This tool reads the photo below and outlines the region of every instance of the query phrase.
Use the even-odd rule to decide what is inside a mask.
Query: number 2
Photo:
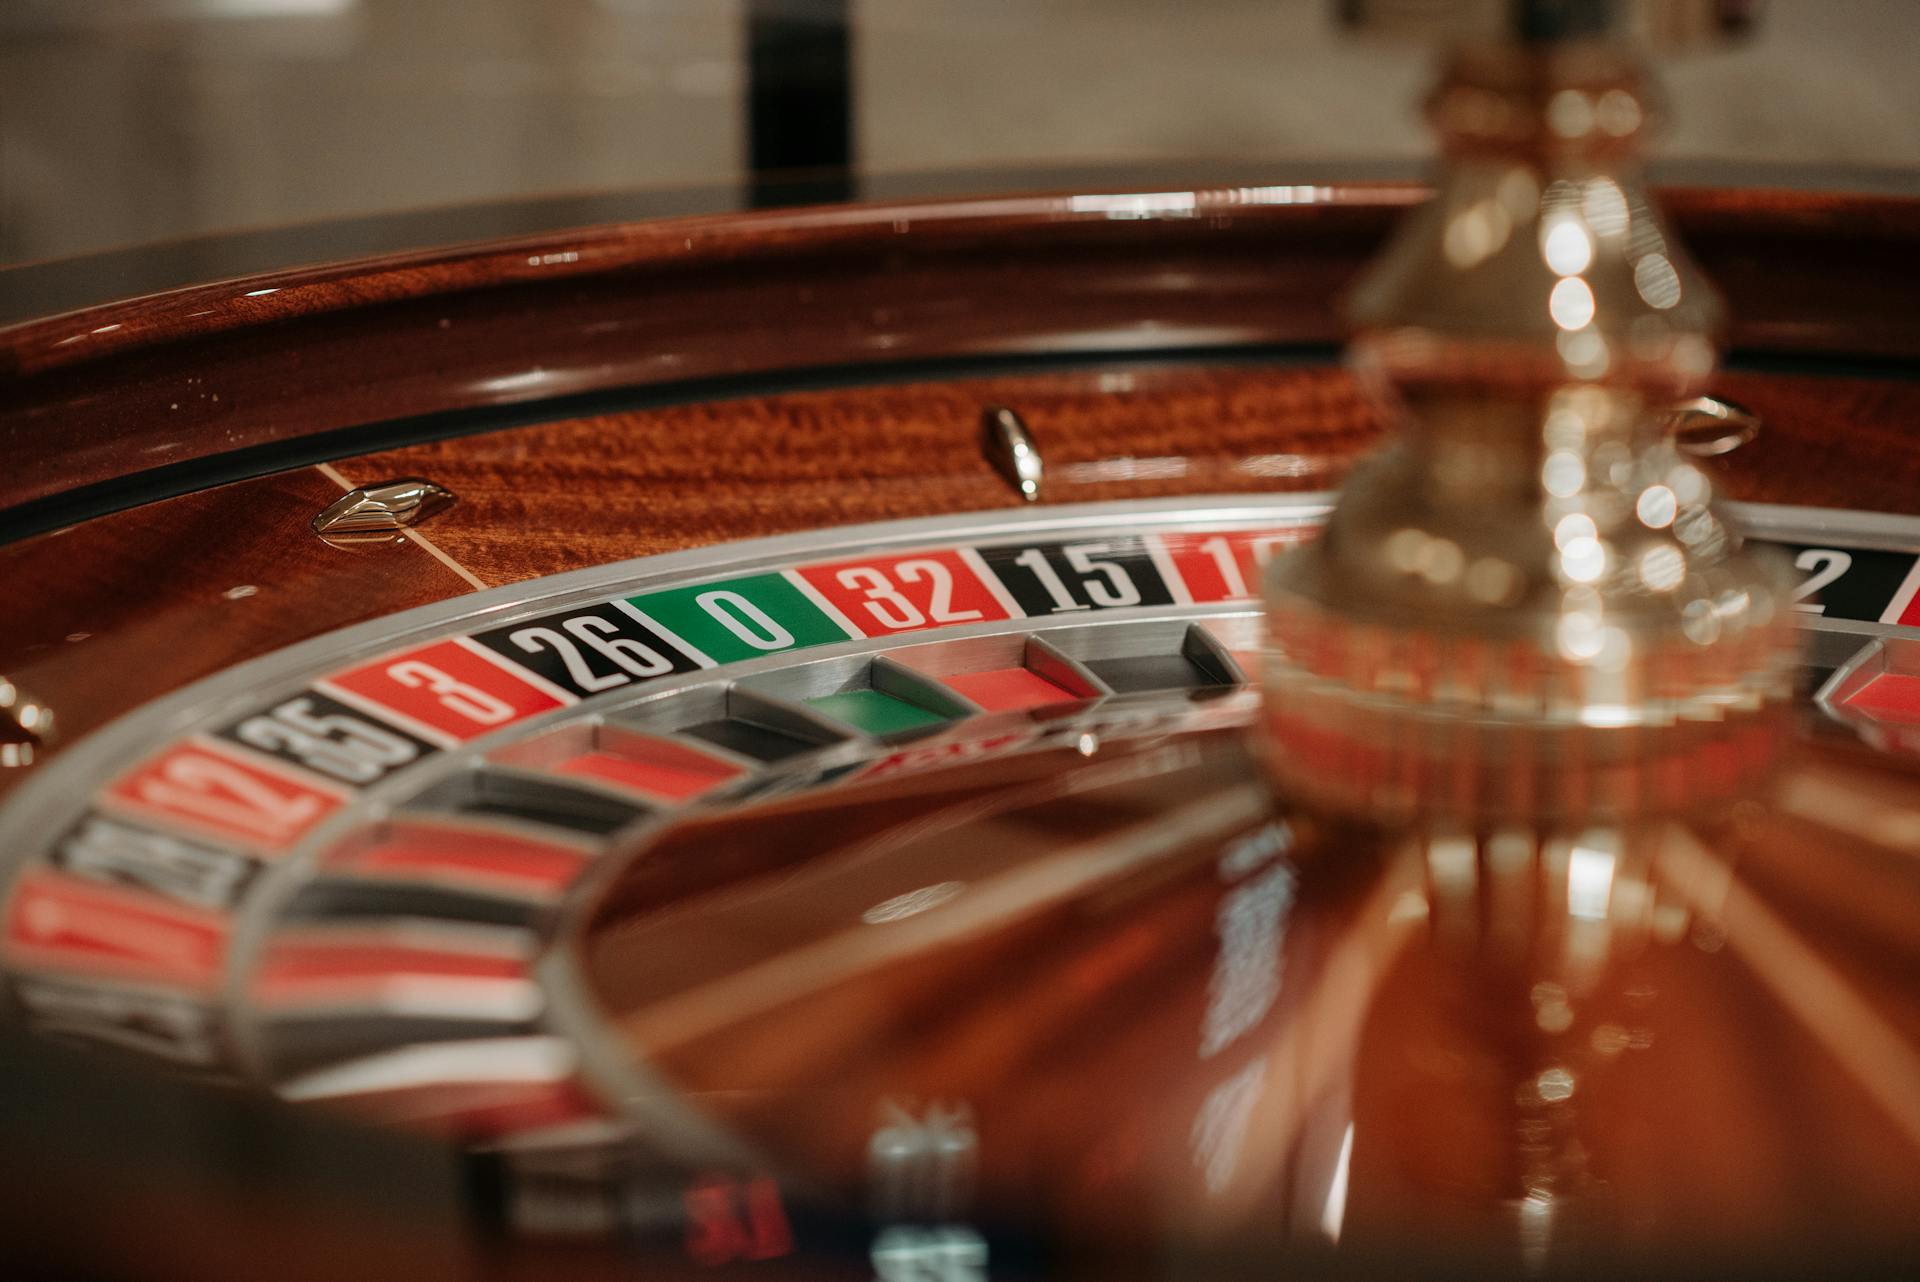
[[[872,567],[858,566],[840,570],[837,577],[843,588],[864,590],[867,597],[866,608],[882,626],[891,630],[902,630],[925,626],[930,618],[937,625],[982,619],[981,610],[956,610],[953,604],[954,584],[951,571],[945,564],[933,559],[917,559],[899,562],[894,570],[902,583],[926,583],[930,586],[928,611],[924,612],[897,589],[884,573]]]
[[[591,614],[568,618],[559,625],[569,636],[541,626],[521,628],[509,634],[512,642],[530,655],[545,647],[559,655],[572,681],[588,694],[628,683],[634,677],[655,677],[672,671],[672,662],[638,641],[618,637],[615,624]],[[621,671],[604,674],[594,672],[576,641],[612,661]]]
[[[184,755],[167,762],[159,778],[140,781],[137,794],[149,804],[277,842],[293,836],[315,818],[322,801],[311,795],[286,796],[279,793],[240,768],[204,755]]]
[[[1852,555],[1847,552],[1830,549],[1807,549],[1800,552],[1794,562],[1797,569],[1810,572],[1809,577],[1791,594],[1795,609],[1812,614],[1825,613],[1825,604],[1808,599],[1841,578],[1852,567]]]
[[[367,783],[377,779],[387,768],[407,763],[417,755],[417,749],[407,741],[358,718],[341,715],[315,715],[309,699],[297,698],[242,723],[235,732],[242,741],[267,751],[285,751],[310,768],[346,782]]]

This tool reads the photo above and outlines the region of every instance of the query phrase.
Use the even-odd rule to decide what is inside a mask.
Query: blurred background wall
[[[748,7],[792,23],[848,22],[855,164],[867,173],[1207,158],[1245,159],[1248,176],[1282,176],[1290,163],[1412,162],[1425,144],[1410,109],[1424,78],[1417,54],[1338,43],[1321,0],[0,0],[0,263],[17,263],[202,233],[500,199],[659,186],[738,183],[747,162]],[[1668,155],[1822,167],[1823,181],[1846,186],[1853,166],[1920,172],[1920,0],[1776,0],[1755,45],[1668,68],[1675,122],[1664,143]]]

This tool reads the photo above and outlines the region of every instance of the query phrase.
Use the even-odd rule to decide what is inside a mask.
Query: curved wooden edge
[[[1013,361],[1308,348],[1324,353],[1344,332],[1336,299],[1422,187],[1387,183],[1208,187],[909,201],[666,219],[266,275],[141,298],[0,331],[0,436],[11,448],[0,482],[0,513],[112,488],[115,506],[145,500],[142,477],[262,451],[287,453],[234,476],[307,462],[326,435],[413,420],[413,440],[523,422],[548,411],[587,412],[561,398],[736,394],[781,378],[861,377],[995,357]],[[1920,291],[1920,200],[1821,193],[1678,189],[1667,202],[1704,267],[1731,299],[1737,348],[1892,359],[1920,356],[1910,302]]]
[[[925,240],[1004,233],[1040,225],[1246,216],[1261,209],[1398,211],[1425,198],[1424,185],[1384,182],[1336,185],[1258,185],[1158,192],[1069,193],[1049,192],[927,201],[901,201],[692,216],[612,224],[272,272],[115,302],[0,328],[0,375],[25,376],[150,344],[215,334],[236,328],[492,286],[556,281],[654,267],[716,266],[741,260],[825,253],[879,235]]]
[[[879,233],[917,238],[986,235],[1042,224],[1274,217],[1297,224],[1307,210],[1398,212],[1424,199],[1429,189],[1419,183],[1385,181],[1335,184],[1272,184],[1156,191],[1117,189],[1099,194],[1050,192],[681,216],[511,237],[270,272],[136,297],[0,327],[0,375],[23,376],[152,344],[214,334],[237,328],[494,285],[553,281],[655,266],[712,265],[752,257],[817,253]],[[1685,233],[1693,237],[1757,230],[1770,235],[1843,235],[1908,240],[1920,229],[1920,199],[1845,193],[1676,186],[1661,195]]]

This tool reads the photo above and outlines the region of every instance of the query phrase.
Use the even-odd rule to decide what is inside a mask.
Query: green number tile
[[[882,737],[945,722],[948,718],[880,691],[866,689],[816,697],[806,701],[814,708],[867,734]]]
[[[769,654],[847,640],[847,632],[781,575],[774,573],[644,594],[629,600],[660,625],[722,664]]]

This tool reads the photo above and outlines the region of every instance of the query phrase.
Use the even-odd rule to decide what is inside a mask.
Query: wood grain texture
[[[1157,345],[1326,338],[1337,326],[1327,301],[1413,189],[1330,188],[1302,204],[1247,208],[1225,189],[1204,195],[1209,218],[1090,219],[1065,196],[842,209],[605,229],[584,237],[350,266],[145,301],[5,332],[0,435],[14,450],[0,505],[201,454],[439,407],[474,406],[633,382],[824,363],[1139,342],[1143,332]],[[462,502],[423,533],[481,582],[496,584],[667,550],[830,525],[1013,506],[1013,494],[980,456],[976,430],[983,407],[1005,403],[1028,419],[1049,462],[1048,502],[1331,487],[1379,431],[1349,378],[1336,367],[1110,365],[1074,372],[873,385],[604,414],[456,438],[339,461],[353,484],[421,474],[453,489]],[[347,553],[318,542],[305,525],[338,487],[308,469],[153,504],[6,546],[0,567],[25,610],[0,638],[0,669],[55,707],[66,740],[199,676],[329,629],[463,591],[469,584],[416,543]],[[1869,353],[1920,349],[1910,321],[1887,302],[1920,258],[1889,255],[1920,235],[1916,208],[1899,202],[1707,192],[1677,201],[1703,253],[1752,316],[1749,340]],[[1728,493],[1745,498],[1911,512],[1920,493],[1920,391],[1909,381],[1732,373],[1720,385],[1767,420],[1761,438],[1726,463]]]
[[[1179,495],[1329,490],[1381,433],[1347,373],[1335,367],[1217,366],[1106,368],[1070,373],[871,386],[701,404],[556,422],[342,459],[334,469],[353,485],[419,475],[451,488],[459,502],[418,532],[485,585],[498,585],[655,553],[839,525],[1017,506],[1013,491],[982,457],[976,434],[984,406],[1010,405],[1028,421],[1048,461],[1047,503],[1129,500]],[[141,507],[0,548],[0,574],[28,608],[0,634],[0,669],[57,710],[64,743],[184,683],[320,633],[471,590],[470,585],[418,544],[402,540],[341,550],[319,541],[307,525],[341,488],[314,468]],[[1727,495],[1748,500],[1920,513],[1920,383],[1729,372],[1717,389],[1756,410],[1766,422],[1758,439],[1718,464]]]
[[[0,438],[12,453],[0,486],[0,510],[141,472],[411,416],[528,404],[556,396],[818,370],[976,357],[1333,342],[1341,333],[1336,300],[1419,188],[1403,185],[1209,189],[1141,197],[1051,195],[796,210],[628,225],[260,277],[98,308],[0,331]],[[1920,284],[1920,202],[1811,193],[1671,192],[1675,221],[1732,302],[1738,346],[1903,357],[1920,353],[1910,302]]]
[[[1731,371],[1718,375],[1715,391],[1756,411],[1763,419],[1762,432],[1752,443],[1713,463],[1709,470],[1722,478],[1722,493],[1739,499],[1913,514],[1920,511],[1920,381],[1842,377],[1812,377]]]
[[[307,637],[470,590],[466,583],[413,542],[398,540],[335,548],[312,535],[311,518],[342,492],[338,484],[312,468],[133,509],[0,549],[0,577],[15,604],[0,631],[0,670],[55,710],[59,737],[43,761],[96,727],[174,688]],[[30,771],[0,772],[0,793],[9,788]]]
[[[1377,239],[1393,214],[1426,194],[1418,184],[1361,184],[1309,188],[1276,202],[1262,201],[1254,188],[1198,189],[1189,204],[1158,198],[1117,221],[1108,211],[1128,198],[1123,190],[1088,201],[1076,193],[1059,192],[946,200],[887,202],[658,219],[284,271],[137,298],[0,329],[0,346],[10,371],[27,375],[142,347],[373,306],[519,284],[546,284],[663,268],[717,278],[744,264],[766,268],[782,262],[825,266],[844,250],[864,257],[875,249],[898,261],[928,250],[994,243],[1003,254],[1025,242],[1057,250],[1119,244],[1141,251],[1163,238],[1178,244],[1197,226],[1200,240],[1222,243],[1263,215],[1280,218],[1295,233],[1338,227],[1350,238]]]
[[[1071,197],[786,212],[616,228],[538,244],[232,283],[217,298],[164,296],[0,334],[0,439],[10,443],[14,465],[0,480],[0,509],[143,470],[400,418],[624,388],[960,357],[1325,340],[1335,325],[1328,303],[1384,230],[1394,205],[1360,190],[1288,208],[1279,224],[1233,213],[1220,192],[1218,217],[1126,220],[1074,208]]]
[[[1124,500],[1185,494],[1323,490],[1337,486],[1354,458],[1380,440],[1379,425],[1348,374],[1337,368],[1212,367],[1123,370],[856,388],[610,415],[413,447],[348,460],[339,466],[359,483],[418,474],[453,488],[463,503],[432,526],[434,540],[490,582],[507,582],[628,557],[832,525],[1015,506],[1015,494],[982,458],[975,433],[984,406],[1007,405],[1023,415],[1047,460],[1046,502]],[[1765,422],[1757,440],[1716,464],[1730,498],[1896,512],[1920,511],[1919,383],[1737,372],[1722,374],[1715,389],[1757,411]]]
[[[1005,400],[1034,417],[1057,477],[1050,499],[1079,501],[1265,488],[1318,489],[1332,482],[1373,430],[1340,370],[1141,370],[848,389],[566,421],[341,460],[331,470],[353,485],[421,474],[454,490],[459,502],[416,533],[489,586],[670,550],[829,525],[1012,506],[1014,494],[982,458],[976,439],[982,398]],[[27,607],[0,632],[0,670],[56,710],[61,734],[43,761],[110,719],[196,679],[323,632],[469,591],[472,586],[418,543],[402,539],[334,548],[312,534],[310,519],[340,494],[342,485],[312,467],[148,505],[0,547],[0,577]],[[0,772],[1,793],[27,772]]]
[[[1338,329],[1329,300],[1409,191],[1367,199],[1134,222],[1080,215],[1057,198],[927,216],[897,207],[629,229],[216,287],[0,334],[0,438],[13,452],[0,506],[239,447],[416,414],[743,372],[1032,351],[1326,340]],[[505,584],[638,555],[833,525],[1014,506],[975,444],[981,409],[1004,403],[1027,418],[1049,460],[1049,503],[1329,488],[1380,434],[1375,418],[1337,367],[1108,365],[1071,372],[873,385],[595,415],[340,458],[336,469],[354,484],[424,474],[461,500],[422,533],[482,583]],[[969,1083],[1003,1104],[1029,1148],[994,1147],[994,1177],[1088,1226],[1164,1202],[1167,1171],[1194,1185],[1192,1123],[1222,1079],[1193,1055],[1221,890],[1207,850],[1180,897],[1160,885],[1099,907],[1142,928],[1036,932],[976,965],[899,967],[850,1000],[677,1048],[679,1080],[749,1062],[776,1091],[783,1065],[879,1096],[898,1082],[928,1097]],[[10,602],[0,637],[0,669],[56,707],[67,744],[157,696],[240,662],[339,627],[467,592],[471,585],[415,541],[332,548],[307,528],[340,485],[307,467],[132,509],[0,548]],[[1579,1098],[1596,1170],[1658,1212],[1719,1234],[1749,1210],[1875,1225],[1916,1196],[1912,1164],[1820,1051],[1726,962],[1686,956],[1627,977],[1674,995],[1652,1021],[1654,1051],[1612,1079],[1582,1075]],[[1479,1190],[1502,1207],[1524,1193],[1490,1136],[1537,1065],[1520,1052],[1492,1065],[1452,1038],[1486,1013],[1445,1009],[1445,971],[1370,944],[1355,984],[1329,985],[1335,946],[1365,906],[1325,861],[1303,882],[1285,983],[1316,996],[1300,1027],[1345,1027],[1353,1041],[1299,1045],[1298,1062],[1334,1083],[1359,1047],[1362,1075],[1308,1103],[1338,1124],[1364,1116],[1354,1153],[1354,1235],[1384,1242],[1406,1235],[1412,1208],[1439,1206],[1436,1233],[1472,1221],[1431,1191]],[[1915,206],[1830,197],[1682,196],[1681,222],[1747,318],[1737,337],[1751,348],[1914,357]],[[1719,467],[1734,498],[1920,512],[1920,382],[1740,371],[1717,386],[1763,416],[1762,436]],[[712,1096],[800,1159],[831,1151],[852,1183],[873,1110],[774,1112],[777,1098]],[[1910,882],[1793,881],[1818,833],[1746,857],[1783,914],[1842,889],[1911,918]],[[1324,1136],[1305,1113],[1257,1116],[1252,1154],[1270,1175]],[[970,1003],[946,1022],[904,1020],[888,1056],[853,1053],[873,1010],[917,1010],[931,991]],[[1740,1078],[1675,1050],[1706,1030],[1736,1049],[1759,1028],[1780,1055]],[[1829,1164],[1795,1167],[1753,1117],[1845,1133]],[[184,1223],[222,1252],[222,1220],[136,1189],[133,1223]],[[1476,1072],[1486,1115],[1431,1107],[1454,1071]],[[1144,1079],[1176,1084],[1178,1110],[1128,1114]],[[234,1236],[219,1267],[236,1277],[267,1248],[259,1232]],[[995,994],[980,980],[1009,958],[1026,957],[1032,982]],[[1660,1165],[1690,1126],[1721,1162]],[[1650,1090],[1671,1096],[1649,1130],[1615,1126]],[[1911,958],[1882,938],[1875,958],[1905,966],[1894,989],[1913,991]],[[1781,1108],[1815,1086],[1830,1108]],[[413,1270],[431,1277],[443,1263],[425,1243]],[[1071,1017],[1093,1017],[1073,1039],[1053,1035]],[[1752,1141],[1714,1150],[1710,1131]],[[249,1202],[248,1223],[281,1223]],[[1089,1110],[1090,1083],[1113,1104]]]
[[[490,582],[506,582],[634,556],[832,525],[1017,506],[1018,496],[985,460],[977,440],[983,407],[1011,405],[1027,420],[1047,460],[1046,501],[1076,502],[1265,489],[1312,490],[1335,484],[1352,455],[1375,438],[1371,416],[1340,369],[1125,369],[883,386],[722,402],[598,417],[425,445],[342,461],[340,470],[360,483],[418,474],[450,487],[462,501],[429,529],[438,544]]]

